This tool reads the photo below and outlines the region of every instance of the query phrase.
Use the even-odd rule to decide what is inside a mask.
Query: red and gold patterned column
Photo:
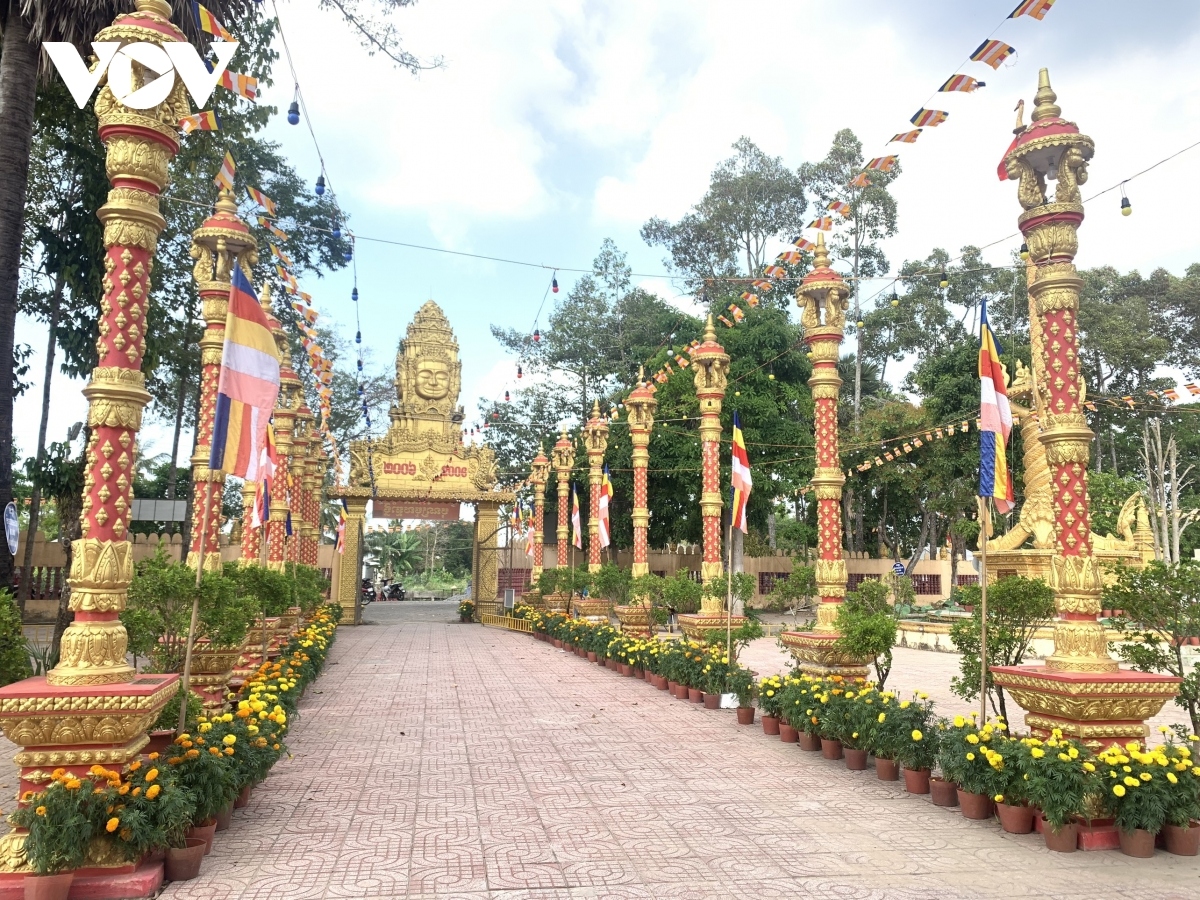
[[[550,461],[545,455],[543,446],[532,461],[529,481],[533,488],[534,499],[533,552],[531,579],[535,586],[544,566],[544,549],[543,542],[545,491],[549,479]]]
[[[598,401],[594,401],[593,413],[584,426],[582,434],[589,462],[589,510],[588,533],[588,570],[593,573],[601,568],[601,550],[599,538],[599,508],[604,457],[606,451],[609,428],[607,421],[600,413]]]
[[[139,111],[122,106],[106,83],[94,103],[111,189],[98,215],[103,224],[104,266],[96,348],[99,361],[84,392],[89,402],[81,538],[72,543],[70,608],[75,616],[61,639],[59,664],[45,676],[27,679],[0,688],[0,730],[20,748],[14,759],[20,771],[17,794],[44,788],[52,767],[83,774],[93,763],[118,768],[133,759],[146,743],[146,732],[177,687],[177,675],[137,675],[126,659],[127,633],[119,618],[133,574],[133,555],[128,530],[138,434],[149,395],[141,368],[146,347],[146,311],[157,240],[165,222],[159,210],[159,196],[169,181],[169,165],[178,150],[178,119],[190,111],[184,84],[177,78],[167,98],[157,107]],[[138,0],[136,12],[121,14],[96,36],[96,41],[161,45],[166,41],[186,41],[185,35],[170,23],[171,6],[162,0]],[[0,884],[6,892],[20,893],[20,873],[30,871],[22,849],[26,835],[13,832],[0,839]],[[131,873],[130,889],[151,894],[162,876],[153,885]],[[91,857],[85,866],[107,865],[106,861]]]
[[[552,451],[553,465],[557,478],[556,564],[558,568],[565,568],[570,566],[570,511],[569,507],[571,474],[575,463],[575,447],[564,428]]]
[[[209,465],[218,384],[233,268],[239,265],[247,278],[251,278],[251,268],[257,261],[257,243],[238,214],[232,191],[222,188],[211,215],[193,233],[190,254],[195,261],[193,273],[201,300],[206,329],[200,341],[202,367],[200,400],[196,448],[191,460],[193,483],[192,541],[188,554],[188,564],[195,567],[203,545],[205,570],[219,570],[221,563],[219,540],[225,472],[211,472]]]
[[[293,535],[287,543],[286,561],[302,563],[308,528],[307,515],[307,502],[305,496],[305,477],[312,416],[307,404],[302,404],[297,410],[293,431],[292,446],[289,470],[291,475],[290,506]]]
[[[278,571],[283,571],[286,557],[286,524],[288,505],[286,482],[292,459],[292,437],[297,418],[298,401],[301,384],[291,365],[288,338],[279,322],[271,315],[270,321],[280,356],[280,395],[273,416],[278,461],[270,505],[269,519],[266,524],[267,566]],[[270,294],[265,289],[262,304],[270,312]]]
[[[801,323],[813,370],[809,383],[813,399],[816,452],[814,473],[811,482],[818,504],[818,556],[814,575],[820,602],[813,632],[804,633],[787,632],[780,638],[797,659],[801,669],[811,674],[866,675],[863,660],[835,650],[837,616],[846,591],[847,575],[842,542],[842,488],[845,478],[840,468],[837,410],[841,381],[836,368],[844,332],[849,290],[841,276],[831,268],[823,234],[818,235],[813,267],[797,291],[797,303],[801,309]]]
[[[1095,144],[1072,123],[1063,119],[1046,70],[1041,69],[1031,125],[1018,128],[1017,141],[1004,160],[1009,178],[1017,182],[1019,201],[1025,211],[1017,221],[1036,269],[1028,293],[1044,339],[1041,356],[1048,376],[1038,383],[1041,435],[1055,491],[1053,506],[1056,546],[1049,577],[1059,615],[1054,628],[1054,651],[1043,666],[994,667],[995,681],[1007,689],[1026,712],[1026,725],[1039,734],[1058,728],[1095,746],[1145,737],[1144,720],[1153,716],[1177,692],[1177,679],[1122,670],[1108,652],[1106,631],[1098,620],[1102,579],[1092,548],[1087,474],[1093,433],[1086,424],[1077,319],[1082,282],[1073,262],[1078,246],[1077,231],[1085,214],[1079,187],[1085,180]],[[1048,181],[1058,182],[1052,202],[1047,193]]]
[[[633,528],[633,555],[631,573],[634,578],[649,573],[648,554],[648,530],[649,518],[647,484],[647,473],[649,457],[648,447],[653,427],[656,408],[655,387],[646,380],[643,372],[639,372],[639,385],[626,397],[627,421],[632,441],[633,494],[632,522]]]
[[[261,558],[262,536],[262,527],[256,527],[252,525],[257,484],[247,481],[242,488],[243,506],[242,539],[239,560],[242,565],[258,565]]]

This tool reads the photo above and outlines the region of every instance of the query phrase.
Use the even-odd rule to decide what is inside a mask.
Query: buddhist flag
[[[197,24],[204,32],[221,38],[226,41],[234,41],[233,37],[210,11],[198,2],[192,2],[192,8]]]
[[[1015,53],[1015,49],[1002,41],[994,40],[985,40],[971,55],[970,60],[984,63],[996,70],[1011,55]]]
[[[777,256],[777,261],[792,265],[796,265],[802,261],[802,257],[800,251],[784,251]]]
[[[833,220],[831,216],[822,216],[813,220],[807,227],[810,228],[825,231],[831,230],[833,226]]]
[[[254,77],[232,72],[227,69],[222,72],[219,84],[244,98],[253,101],[255,100],[258,92],[258,80]]]
[[[743,292],[741,299],[748,303],[749,306],[753,307],[757,307],[760,301],[757,295],[750,292]]]
[[[762,280],[757,280],[752,283],[752,287],[756,290],[763,293],[769,292],[773,286],[771,282]]]
[[[898,156],[893,155],[883,157],[875,158],[868,162],[865,168],[868,170],[873,170],[885,172],[891,172],[898,161]]]
[[[258,480],[262,450],[267,444],[268,421],[278,398],[280,382],[280,366],[275,342],[265,313],[240,267],[234,267],[219,376],[211,442],[210,469],[250,480]]]
[[[921,108],[910,118],[910,122],[914,125],[920,127],[935,127],[946,121],[950,112],[939,110],[933,110]]]
[[[236,164],[232,156],[231,152],[227,151],[222,164],[217,174],[214,179],[214,184],[220,189],[232,190],[234,185],[234,178],[236,171]]]
[[[838,213],[847,218],[851,213],[851,205],[845,201],[839,200],[832,200],[827,206],[827,210]]]
[[[1029,16],[1038,20],[1042,20],[1053,5],[1056,0],[1023,0],[1019,4],[1008,17],[1010,19],[1022,16]]]
[[[292,268],[293,264],[289,257],[276,245],[272,243],[270,247],[272,254],[288,268]]]
[[[337,530],[336,552],[340,554],[344,553],[345,547],[345,533],[347,525],[347,517],[346,500],[342,498],[339,508],[339,516]]]
[[[773,265],[768,267],[764,270],[764,274],[769,278],[782,278],[786,276],[787,272],[783,266]]]
[[[746,509],[752,486],[752,479],[748,454],[740,424],[739,414],[735,411],[733,415],[731,450],[731,489],[732,493],[731,518],[732,525],[748,534],[748,525]]]
[[[1191,395],[1195,396],[1200,395],[1200,386],[1194,383],[1186,383],[1184,386],[1189,392]]]
[[[904,133],[899,133],[893,136],[887,143],[897,142],[910,144],[916,142],[922,131],[921,127]]]
[[[276,206],[275,202],[260,191],[253,187],[248,186],[247,190],[250,197],[257,205],[267,210],[268,214],[274,216],[276,213]]]
[[[872,182],[866,172],[864,171],[855,176],[851,181],[850,185],[855,187],[864,188],[871,186]]]
[[[998,511],[1004,514],[1013,508],[1014,494],[1006,459],[1006,446],[1012,427],[1012,416],[1006,392],[1007,372],[1000,358],[1001,349],[996,341],[987,318],[986,299],[981,301],[979,368],[981,383],[980,463],[980,479],[979,496],[992,498]]]
[[[185,135],[195,131],[212,131],[219,130],[220,124],[215,112],[210,110],[184,117],[179,120],[179,128]]]
[[[979,81],[970,76],[959,74],[952,76],[938,88],[938,92],[973,92],[979,88],[986,86],[986,82]]]
[[[608,467],[606,463],[603,469],[600,491],[598,510],[599,530],[599,545],[602,549],[608,547],[611,543],[610,520],[610,513],[609,508],[613,493]]]
[[[792,242],[793,246],[797,247],[799,251],[810,251],[815,249],[815,243],[803,237],[798,237]]]
[[[723,315],[720,315],[716,318],[721,322],[728,328],[733,328],[735,324]]]
[[[571,522],[573,534],[573,546],[577,549],[583,549],[581,522],[581,515],[577,491],[574,483],[572,483],[572,503]]]
[[[276,237],[280,240],[285,241],[289,240],[289,235],[277,227],[265,216],[258,216],[257,220],[260,226],[265,228]]]

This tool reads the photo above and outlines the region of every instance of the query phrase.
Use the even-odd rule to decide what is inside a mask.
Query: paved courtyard
[[[1005,836],[995,824],[970,823],[867,773],[856,773],[734,723],[732,711],[705,711],[516,633],[452,623],[453,603],[404,603],[369,607],[366,627],[342,629],[325,675],[307,693],[290,744],[294,758],[282,761],[217,841],[197,880],[168,886],[163,895],[171,900],[299,900],[305,898],[454,898],[465,900],[676,898],[939,898],[1192,898],[1200,895],[1200,862],[1164,855],[1140,862],[1110,852],[1051,855],[1037,836]]]

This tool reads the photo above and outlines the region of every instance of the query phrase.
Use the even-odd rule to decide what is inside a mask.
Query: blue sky
[[[413,77],[365,54],[342,23],[307,0],[280,3],[281,16],[333,185],[358,234],[567,268],[587,268],[605,236],[627,251],[635,273],[664,274],[661,251],[643,245],[638,229],[653,214],[675,219],[704,194],[710,172],[742,134],[793,166],[823,156],[836,129],[851,127],[871,157],[901,147],[900,232],[885,248],[894,267],[937,246],[985,244],[1012,234],[1019,209],[1012,184],[997,182],[994,169],[1010,139],[1015,101],[1032,98],[1039,66],[1048,66],[1064,113],[1097,141],[1088,189],[1101,190],[1200,138],[1199,4],[1184,1],[1134,5],[1114,0],[1059,0],[1044,21],[1004,19],[1017,0],[803,3],[700,0],[534,2],[523,0],[426,0],[395,17],[409,50],[423,57],[444,56],[445,67]],[[463,404],[514,387],[515,364],[503,357],[488,330],[489,323],[530,329],[551,272],[362,241],[356,253],[364,340],[379,365],[388,365],[411,315],[430,296],[446,309],[464,354]],[[1122,219],[1116,192],[1094,202],[1081,232],[1080,266],[1179,270],[1199,258],[1192,210],[1200,207],[1199,148],[1128,185],[1135,215]],[[955,70],[985,79],[986,90],[933,98],[952,118],[911,146],[884,144]],[[343,271],[305,282],[319,309],[352,337],[351,278]],[[308,133],[279,117],[269,130],[301,171],[315,178],[319,171]],[[963,60],[992,31],[1019,51],[1015,62],[996,71]],[[52,440],[86,409],[76,386],[58,375]],[[293,90],[282,60],[265,100],[285,110]],[[146,431],[146,452],[168,451],[169,434],[153,424]],[[18,404],[18,421],[36,423],[38,385]],[[668,298],[680,292],[667,278],[637,279]],[[1002,262],[1019,240],[992,246],[986,258]],[[23,322],[18,338],[42,346],[40,331]],[[35,434],[18,431],[18,444],[29,447]],[[577,276],[561,272],[564,294]]]

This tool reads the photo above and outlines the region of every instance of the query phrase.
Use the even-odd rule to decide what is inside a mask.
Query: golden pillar
[[[633,527],[633,555],[631,573],[633,577],[649,574],[648,553],[648,528],[649,520],[647,474],[649,457],[648,446],[652,432],[657,404],[655,387],[645,379],[644,372],[639,371],[639,384],[626,399],[627,421],[632,441],[633,494],[632,523]]]
[[[535,586],[543,569],[544,561],[544,549],[543,542],[545,491],[549,479],[550,461],[544,454],[544,448],[539,448],[539,452],[532,462],[531,467],[530,483],[534,489],[533,555],[531,577],[532,581]]]
[[[254,506],[256,501],[257,483],[245,481],[242,488],[243,510],[242,537],[239,560],[242,565],[256,565],[261,562],[261,542],[263,527],[253,527]]]
[[[570,519],[569,501],[570,497],[570,481],[575,461],[575,448],[564,427],[552,451],[553,465],[557,478],[556,564],[558,568],[564,568],[569,566],[571,540],[569,523]]]
[[[89,402],[81,539],[73,542],[69,578],[74,619],[61,639],[59,664],[44,677],[31,678],[0,688],[0,730],[21,748],[13,759],[21,770],[17,794],[45,787],[46,769],[61,767],[80,774],[96,763],[119,768],[135,757],[146,742],[145,732],[177,688],[177,675],[137,675],[126,659],[127,633],[119,619],[133,574],[132,545],[127,538],[136,447],[144,407],[150,398],[141,369],[146,346],[146,312],[157,239],[165,224],[157,199],[168,182],[168,165],[178,150],[178,120],[190,111],[183,81],[177,78],[167,98],[155,108],[137,111],[121,105],[106,82],[95,101],[99,137],[106,147],[106,168],[112,189],[98,214],[104,226],[104,272],[96,348],[99,361],[84,392]],[[171,6],[162,0],[137,0],[136,12],[123,13],[97,35],[96,41],[153,44],[187,39],[170,21]],[[0,872],[27,871],[22,834],[11,833],[0,840]],[[134,88],[141,86],[141,70],[134,72]]]
[[[293,435],[301,402],[301,384],[291,365],[290,346],[286,332],[270,311],[270,292],[264,288],[262,303],[275,338],[280,361],[280,393],[272,418],[277,450],[277,465],[270,501],[269,517],[265,525],[268,567],[278,571],[283,571],[287,559],[286,522],[289,509],[287,480],[291,465]]]
[[[1058,614],[1054,629],[1054,653],[1041,665],[992,668],[996,683],[1007,689],[1026,712],[1025,724],[1040,735],[1057,728],[1094,746],[1146,737],[1145,719],[1152,717],[1177,692],[1179,679],[1122,670],[1108,652],[1106,632],[1098,620],[1102,580],[1092,545],[1087,477],[1092,437],[1085,418],[1086,386],[1082,378],[1077,316],[1082,283],[1073,261],[1078,248],[1077,231],[1085,215],[1079,186],[1085,182],[1095,143],[1073,123],[1063,119],[1046,69],[1041,69],[1030,126],[1018,125],[1016,142],[1004,160],[1008,177],[1017,182],[1018,198],[1024,211],[1018,220],[1034,269],[1029,291],[1042,338],[1042,357],[1047,375],[1037,386],[1039,407],[1044,410],[1041,435],[1054,489],[1053,502],[1055,543],[1049,578]],[[1052,181],[1057,183],[1052,201],[1046,186]]]
[[[604,459],[609,431],[607,420],[601,415],[597,399],[594,403],[592,414],[581,431],[589,463],[589,510],[588,533],[588,570],[593,573],[601,568],[601,550],[599,538],[599,511]]]
[[[193,232],[190,255],[195,261],[193,272],[201,302],[206,327],[200,342],[202,369],[196,448],[191,459],[193,484],[192,539],[188,554],[188,564],[195,567],[203,550],[205,569],[216,571],[221,567],[219,536],[225,472],[211,472],[209,467],[220,368],[222,357],[233,269],[239,266],[248,279],[252,278],[251,268],[257,261],[257,243],[238,214],[232,190],[221,189],[213,213]]]
[[[843,338],[849,290],[841,276],[831,268],[823,234],[818,234],[814,264],[797,291],[797,303],[801,310],[801,324],[813,369],[809,383],[814,404],[815,466],[811,482],[818,505],[818,553],[815,576],[820,603],[813,632],[782,634],[781,642],[793,653],[803,671],[815,675],[839,674],[854,677],[867,674],[863,659],[837,650],[836,620],[846,592],[847,574],[842,542],[842,488],[845,478],[840,468],[837,410],[841,381],[836,367]]]
[[[498,574],[499,554],[498,543],[499,521],[499,503],[491,501],[476,502],[475,532],[475,548],[473,598],[478,612],[489,611],[495,606],[498,594]]]
[[[293,429],[291,454],[289,462],[290,484],[288,504],[292,525],[292,536],[287,543],[286,562],[302,564],[308,526],[305,513],[307,509],[304,484],[312,416],[307,406],[302,402],[296,413],[296,417]]]
[[[361,620],[360,594],[362,574],[361,565],[366,508],[369,497],[365,495],[360,497],[347,495],[344,499],[346,510],[343,551],[338,561],[339,569],[338,582],[336,586],[338,601],[343,610],[343,620],[358,625]]]

